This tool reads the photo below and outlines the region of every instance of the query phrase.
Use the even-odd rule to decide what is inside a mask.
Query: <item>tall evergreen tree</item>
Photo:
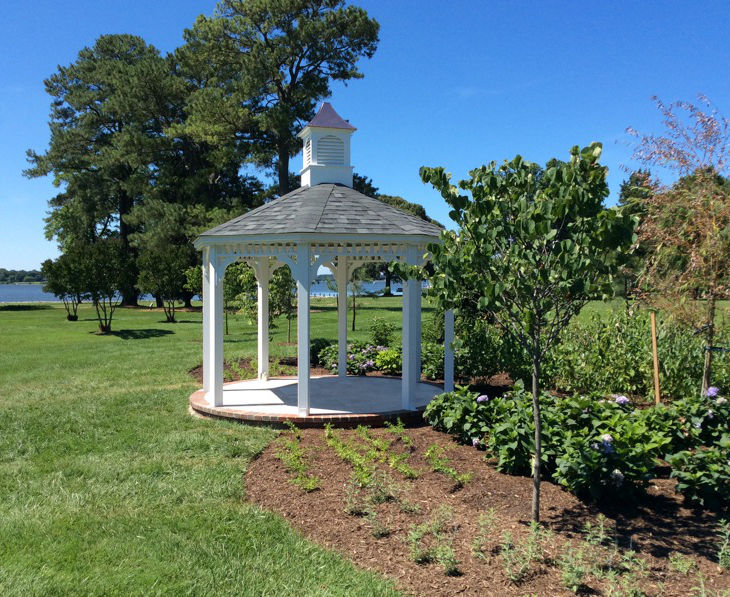
[[[200,16],[192,28],[185,32],[186,45],[178,52],[184,69],[204,84],[191,100],[191,118],[186,126],[197,138],[227,142],[231,138],[235,139],[240,153],[259,165],[277,169],[280,195],[289,191],[289,159],[301,149],[296,134],[304,123],[313,118],[316,102],[330,95],[330,81],[346,81],[364,76],[356,67],[360,57],[372,57],[377,47],[379,24],[360,7],[345,5],[344,0],[222,0],[212,17]]]
[[[73,240],[93,241],[95,237],[118,236],[125,268],[133,275],[124,277],[131,285],[121,289],[124,304],[136,304],[134,251],[129,242],[133,230],[125,218],[140,199],[151,176],[150,164],[159,149],[168,109],[167,98],[176,81],[170,74],[169,64],[154,47],[133,35],[103,35],[91,47],[83,48],[73,64],[63,67],[45,81],[46,90],[52,98],[50,127],[51,135],[48,149],[42,155],[29,149],[28,156],[31,167],[24,173],[30,177],[53,175],[55,184],[64,190],[51,201],[52,213],[48,221],[47,232],[57,237],[62,247]]]

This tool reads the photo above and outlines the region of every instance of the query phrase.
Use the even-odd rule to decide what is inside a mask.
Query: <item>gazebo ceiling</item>
[[[355,241],[358,235],[400,237],[405,241],[415,237],[430,237],[435,241],[442,231],[439,227],[420,218],[343,185],[327,183],[309,187],[301,187],[279,198],[201,234],[199,240],[217,241],[230,237],[278,235],[312,235],[317,237],[351,235]]]

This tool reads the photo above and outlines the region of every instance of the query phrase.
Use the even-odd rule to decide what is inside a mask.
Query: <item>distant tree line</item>
[[[39,270],[9,270],[4,268],[0,268],[0,284],[26,283],[39,282],[45,281],[43,275]]]

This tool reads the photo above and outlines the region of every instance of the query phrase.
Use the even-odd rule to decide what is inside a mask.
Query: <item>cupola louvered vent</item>
[[[304,166],[308,165],[312,163],[312,157],[311,138],[307,138],[304,148]]]
[[[344,144],[342,140],[332,135],[326,135],[319,140],[317,146],[317,163],[321,165],[334,166],[344,165]]]

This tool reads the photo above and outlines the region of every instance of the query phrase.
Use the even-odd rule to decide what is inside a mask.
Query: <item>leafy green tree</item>
[[[139,269],[138,286],[142,292],[148,293],[161,298],[167,322],[175,323],[176,302],[183,300],[186,294],[185,286],[187,281],[185,272],[190,262],[188,247],[184,245],[172,245],[165,247],[158,244],[141,251],[138,261]]]
[[[168,113],[168,98],[180,81],[173,77],[170,63],[152,46],[133,35],[102,35],[93,46],[81,50],[75,62],[63,67],[45,81],[46,89],[52,98],[50,127],[51,135],[48,150],[41,154],[28,150],[28,158],[31,165],[25,174],[31,177],[53,175],[55,184],[64,190],[51,201],[52,211],[47,224],[47,233],[58,237],[62,250],[71,242],[91,242],[110,233],[117,235],[123,249],[123,267],[130,271],[127,287],[120,289],[125,303],[136,304],[134,252],[129,242],[132,229],[125,218],[140,199],[152,174],[150,163],[164,141],[162,133]]]
[[[598,296],[609,297],[613,291],[611,278],[621,264],[624,253],[632,241],[635,220],[620,208],[604,209],[603,200],[609,194],[606,179],[607,169],[599,164],[601,145],[595,142],[585,149],[572,148],[569,162],[551,161],[545,169],[517,157],[499,166],[494,162],[471,171],[471,179],[462,180],[456,188],[443,168],[421,168],[421,178],[439,191],[452,209],[449,215],[459,227],[458,232],[443,231],[442,243],[430,246],[436,273],[432,280],[434,292],[442,307],[458,308],[465,297],[473,301],[529,355],[532,366],[532,402],[535,433],[533,470],[534,478],[532,518],[539,521],[542,448],[542,431],[540,409],[540,374],[543,358],[557,340],[560,332],[587,301]]]
[[[288,266],[284,266],[276,269],[271,277],[269,288],[270,294],[269,301],[270,317],[285,317],[287,321],[287,342],[291,343],[292,322],[296,313],[296,283]]]
[[[443,228],[443,225],[428,216],[426,210],[422,205],[408,201],[399,196],[381,194],[378,188],[374,186],[373,182],[369,177],[355,173],[353,175],[353,188],[367,196],[377,199],[387,204],[407,212],[433,224]],[[391,296],[392,292],[393,272],[388,263],[378,262],[373,262],[364,266],[367,272],[367,277],[371,279],[382,276],[385,276],[385,283],[384,296]]]
[[[624,206],[628,212],[637,216],[641,219],[646,213],[648,204],[656,189],[656,185],[652,182],[650,170],[639,169],[631,173],[628,179],[624,180],[620,187],[618,206]],[[633,248],[630,256],[621,270],[623,286],[622,290],[628,309],[630,292],[635,286],[644,266],[647,256],[647,248],[644,243],[637,243]]]
[[[86,245],[74,245],[71,254],[78,257],[78,261],[80,265],[80,284],[85,293],[89,295],[95,307],[99,324],[99,331],[103,334],[110,333],[113,315],[120,302],[120,293],[122,289],[130,286],[134,282],[129,280],[130,275],[124,253],[125,249],[121,240],[116,238],[105,238]]]
[[[301,149],[296,134],[301,126],[313,117],[316,102],[330,95],[330,82],[362,78],[356,64],[362,56],[371,58],[377,47],[379,26],[361,7],[346,6],[343,0],[222,0],[212,17],[199,16],[192,28],[185,31],[186,44],[178,53],[185,71],[194,73],[204,84],[190,101],[191,117],[186,128],[197,138],[221,141],[224,146],[234,138],[240,156],[247,156],[259,165],[277,167],[280,195],[289,191],[289,159]]]
[[[43,262],[41,271],[45,279],[43,290],[51,293],[62,300],[67,313],[67,321],[77,321],[78,317],[77,312],[78,306],[86,294],[83,284],[83,274],[82,270],[83,264],[80,260],[78,251],[72,251],[60,256],[55,260],[47,260]]]

